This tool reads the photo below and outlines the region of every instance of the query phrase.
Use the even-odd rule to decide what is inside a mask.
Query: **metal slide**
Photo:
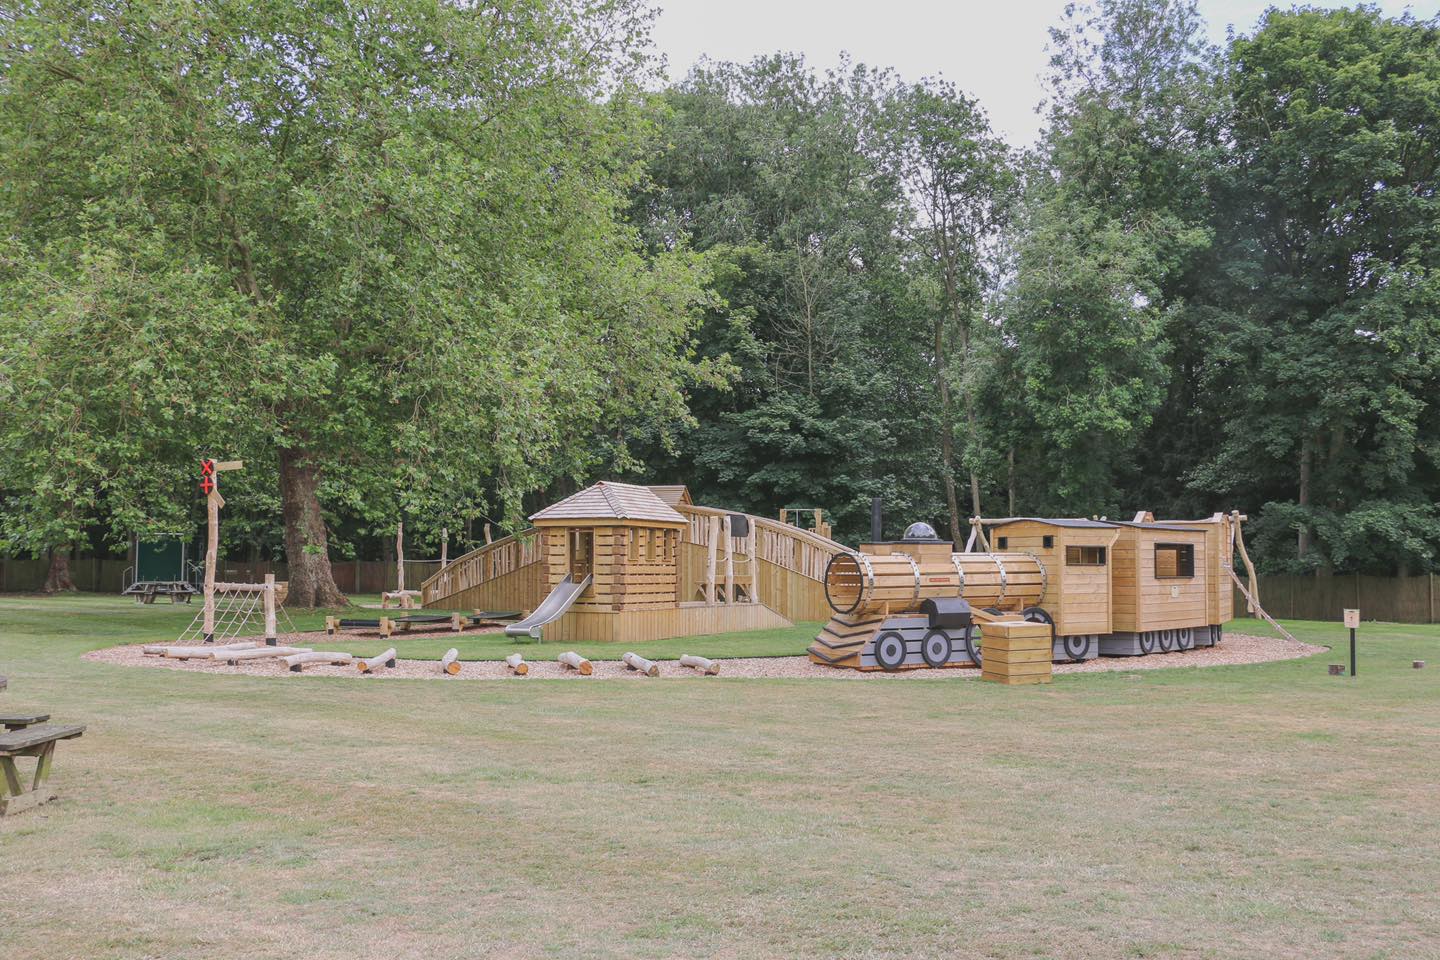
[[[565,614],[581,594],[591,585],[592,575],[587,575],[578,583],[568,574],[548,595],[545,599],[530,616],[514,624],[508,625],[504,628],[506,636],[528,636],[535,639],[540,638],[542,626],[556,620]]]

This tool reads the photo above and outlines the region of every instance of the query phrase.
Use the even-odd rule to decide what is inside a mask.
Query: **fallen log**
[[[679,658],[679,663],[683,666],[696,669],[707,675],[713,675],[718,674],[720,667],[719,662],[698,656],[685,654]]]
[[[345,652],[312,651],[303,653],[289,655],[282,658],[284,662],[292,672],[301,672],[305,665],[321,664],[341,666],[350,664],[353,660],[353,655]]]
[[[167,656],[170,651],[197,651],[186,654],[185,658],[194,658],[211,657],[217,652],[258,648],[264,644],[257,642],[246,641],[223,645],[181,645],[169,644],[147,645],[142,648],[143,654],[147,656]]]
[[[639,672],[649,677],[659,677],[659,669],[657,664],[632,652],[627,652],[622,655],[622,659],[629,670]]]
[[[562,654],[557,658],[559,663],[566,667],[577,670],[581,675],[588,676],[593,673],[593,666],[588,660],[580,656],[577,652],[571,651]]]
[[[461,672],[462,666],[458,659],[458,649],[452,648],[445,653],[440,662],[442,671],[446,674],[453,676],[457,675]]]
[[[396,649],[392,647],[381,654],[371,658],[354,661],[361,673],[371,673],[383,667],[388,667],[392,668],[396,666]]]
[[[275,647],[262,646],[254,649],[230,651],[223,655],[228,665],[234,666],[243,661],[272,658],[280,658],[291,655],[311,652],[313,648],[275,646]],[[214,658],[220,660],[220,655]]]
[[[505,662],[511,671],[517,675],[526,675],[529,671],[529,664],[523,660],[523,655],[517,652],[506,657]]]

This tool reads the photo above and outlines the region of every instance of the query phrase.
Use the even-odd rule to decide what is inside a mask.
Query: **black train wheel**
[[[1181,630],[1178,634],[1177,646],[1180,651],[1188,651],[1194,648],[1195,644],[1194,634],[1192,629],[1187,628]]]
[[[1154,653],[1156,649],[1156,635],[1152,632],[1140,633],[1138,641],[1139,647],[1142,655],[1148,655]]]
[[[1165,630],[1160,633],[1159,648],[1162,652],[1167,653],[1174,652],[1177,647],[1177,639],[1175,631],[1171,630]]]
[[[926,633],[922,641],[922,656],[927,665],[931,667],[940,667],[949,663],[953,652],[952,642],[949,636],[943,629],[935,628]]]
[[[903,664],[906,656],[906,644],[902,635],[895,631],[885,631],[878,636],[874,642],[874,654],[877,664],[887,671],[895,671]]]
[[[1072,635],[1062,638],[1062,645],[1066,657],[1072,661],[1082,661],[1089,647],[1087,637],[1079,635]]]
[[[1056,633],[1056,628],[1053,617],[1044,608],[1037,606],[1024,608],[1021,615],[1026,622],[1047,624],[1050,628],[1052,650],[1057,638]]]
[[[965,627],[965,632],[961,641],[961,647],[974,665],[980,665],[982,653],[974,625]]]

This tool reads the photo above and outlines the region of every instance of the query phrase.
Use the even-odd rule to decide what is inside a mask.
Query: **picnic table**
[[[7,731],[0,734],[0,774],[4,775],[0,788],[0,816],[25,810],[55,798],[46,786],[53,762],[56,742],[81,736],[86,728],[82,725],[48,723],[49,714],[31,713],[0,714],[0,723]],[[16,758],[35,758],[36,767],[27,787],[23,782],[16,764]],[[5,690],[8,681],[0,676],[0,690]]]

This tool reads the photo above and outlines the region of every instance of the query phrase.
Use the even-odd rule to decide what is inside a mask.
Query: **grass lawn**
[[[1326,676],[1335,654],[1265,665],[1061,676],[1046,688],[917,680],[902,683],[708,678],[645,683],[287,680],[126,668],[77,659],[99,645],[171,639],[187,613],[95,596],[64,600],[0,597],[0,709],[44,709],[90,727],[84,738],[60,745],[52,782],[60,801],[0,822],[0,951],[7,960],[74,958],[364,958],[1137,957],[1420,958],[1440,955],[1440,627],[1364,625],[1359,679]],[[1291,623],[1301,640],[1341,645],[1338,624]]]

